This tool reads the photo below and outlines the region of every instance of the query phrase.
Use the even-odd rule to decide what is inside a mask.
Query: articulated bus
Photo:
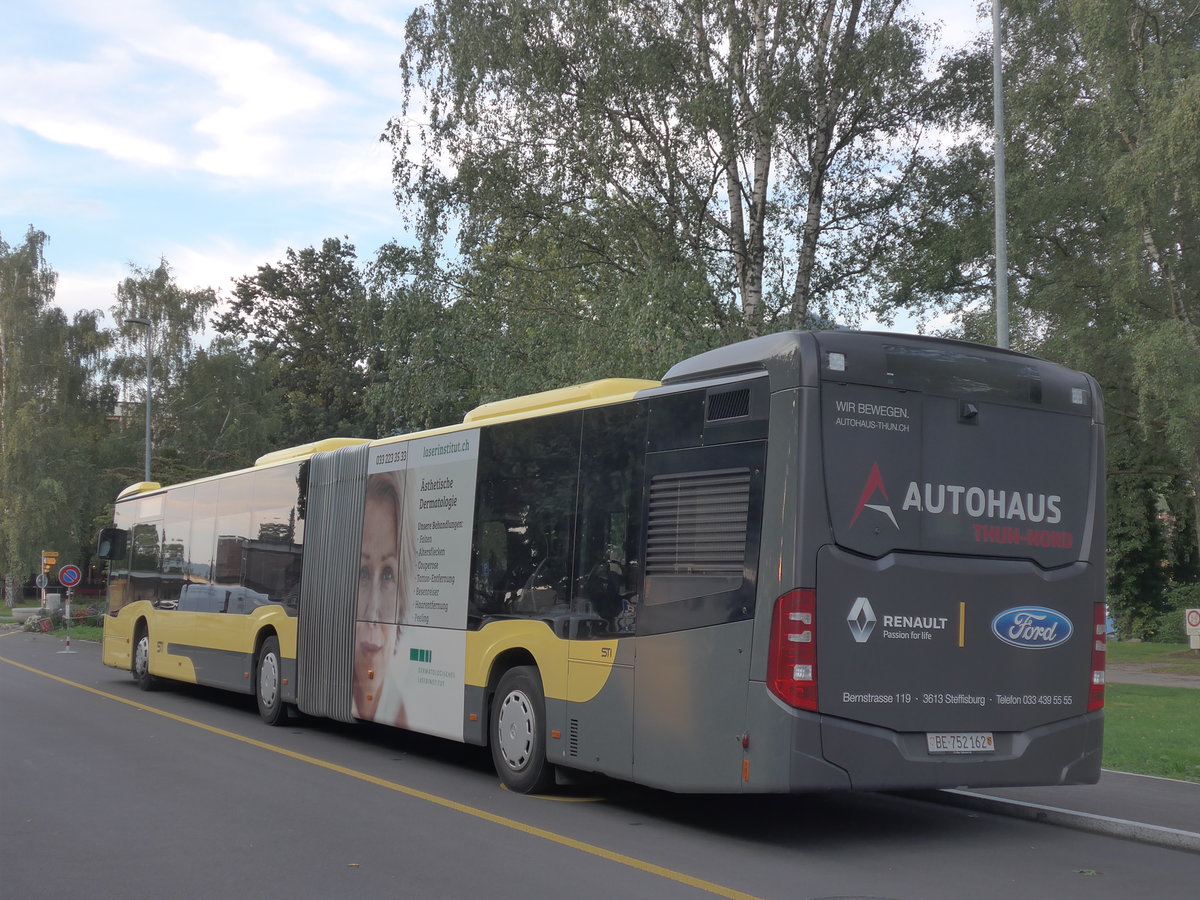
[[[1105,668],[1103,417],[1098,384],[1086,374],[1015,352],[926,337],[832,331],[777,333],[707,352],[673,366],[660,381],[607,380],[486,404],[455,426],[374,441],[335,439],[269,454],[245,470],[170,487],[141,482],[121,493],[99,551],[112,562],[102,657],[148,689],[167,678],[252,694],[266,723],[281,724],[292,707],[314,716],[376,722],[489,748],[502,783],[518,792],[544,791],[575,769],[680,792],[788,792],[1091,783],[1100,772]]]

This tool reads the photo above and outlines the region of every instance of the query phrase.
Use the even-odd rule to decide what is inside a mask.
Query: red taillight
[[[816,649],[815,638],[815,590],[793,590],[780,597],[776,602],[773,614],[767,678],[770,690],[790,706],[811,711],[817,711]]]
[[[1095,603],[1094,607],[1092,643],[1091,648],[1091,682],[1089,686],[1088,704],[1087,708],[1089,712],[1103,708],[1105,700],[1105,681],[1107,626],[1106,603]]]

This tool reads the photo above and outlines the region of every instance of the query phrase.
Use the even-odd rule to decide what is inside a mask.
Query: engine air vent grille
[[[663,475],[651,479],[646,568],[647,575],[709,575],[720,576],[741,575],[745,564],[751,477],[749,468]]]
[[[750,416],[750,388],[743,388],[735,390],[710,394],[708,398],[707,413],[706,417],[707,421],[715,421]]]

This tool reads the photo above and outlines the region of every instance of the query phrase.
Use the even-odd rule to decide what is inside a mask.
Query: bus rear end
[[[851,789],[1092,783],[1100,774],[1105,639],[1103,429],[1099,388],[1087,375],[1036,359],[963,343],[886,335],[816,334],[818,400],[800,418],[799,457],[822,459],[798,477],[802,520],[820,493],[827,516],[823,540],[810,541],[817,529],[801,528],[794,583],[805,586],[781,594],[772,618],[766,689],[794,722],[790,787],[803,790],[815,776],[825,786],[838,786],[840,772]]]

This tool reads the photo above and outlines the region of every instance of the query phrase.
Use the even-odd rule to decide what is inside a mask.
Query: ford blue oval
[[[1004,610],[992,620],[991,628],[996,637],[1005,643],[1023,649],[1046,649],[1061,645],[1071,637],[1073,630],[1072,622],[1063,614],[1048,608],[1036,606],[1026,606]]]

